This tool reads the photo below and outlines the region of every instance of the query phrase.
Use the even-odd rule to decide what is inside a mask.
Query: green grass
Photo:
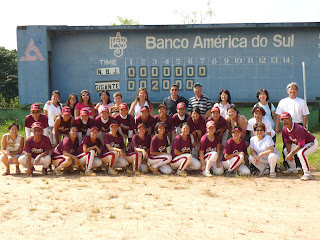
[[[320,170],[320,146],[319,146],[317,151],[310,155],[308,157],[311,168],[315,170]],[[280,153],[281,157],[281,162],[283,162],[282,153],[281,155],[282,149],[282,144],[283,146],[281,134],[280,133],[277,137],[276,148],[279,153]],[[6,122],[0,125],[0,135],[2,138],[2,135],[8,132],[8,126],[13,122],[11,121],[6,121]],[[318,128],[318,130],[311,132],[316,138],[318,141],[319,143],[320,141],[320,131]],[[20,125],[20,127],[19,134],[20,134],[25,137],[25,132],[24,127]],[[1,141],[0,143],[0,148],[1,146]]]

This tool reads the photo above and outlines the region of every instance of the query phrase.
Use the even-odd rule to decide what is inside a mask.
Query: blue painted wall
[[[169,95],[169,84],[178,83],[182,88],[179,94],[188,98],[193,95],[192,84],[199,81],[203,86],[203,91],[215,102],[220,90],[226,88],[231,92],[233,101],[256,101],[255,96],[258,89],[265,88],[269,91],[272,101],[277,101],[287,96],[285,88],[288,83],[295,81],[300,85],[299,97],[303,97],[302,70],[301,62],[305,61],[306,67],[308,101],[319,97],[320,61],[320,23],[280,23],[278,24],[228,24],[206,25],[152,26],[115,26],[93,27],[41,26],[17,27],[18,45],[19,95],[21,104],[28,104],[35,101],[45,102],[50,98],[49,69],[49,61],[48,52],[51,52],[52,79],[51,90],[58,89],[61,93],[64,102],[71,92],[79,93],[84,89],[88,89],[94,102],[100,100],[94,84],[98,82],[119,81],[120,91],[123,95],[126,102],[132,102],[136,95],[138,88],[146,86],[148,90],[150,98],[153,102],[159,102]],[[99,75],[97,70],[101,68],[119,69],[119,74],[111,75]]]

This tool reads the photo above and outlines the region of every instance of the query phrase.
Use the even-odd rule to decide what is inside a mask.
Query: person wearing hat
[[[121,103],[119,106],[119,114],[117,114],[114,118],[114,119],[119,125],[119,131],[122,136],[125,143],[131,143],[133,135],[133,132],[135,128],[135,121],[134,117],[130,114],[129,113],[129,109],[127,104],[125,103]]]
[[[138,133],[134,135],[132,140],[132,144],[128,151],[127,152],[127,156],[130,156],[130,154],[139,154],[132,160],[134,161],[129,163],[133,164],[133,169],[136,175],[140,175],[140,171],[144,172],[144,173],[148,172],[148,167],[147,163],[148,155],[150,152],[150,148],[151,136],[148,134],[146,134],[147,130],[145,129],[147,129],[144,123],[140,123],[139,125],[138,123],[137,129]],[[127,158],[129,162],[133,158]]]
[[[262,107],[258,106],[254,106],[251,112],[254,117],[248,120],[247,129],[249,132],[250,130],[250,135],[251,137],[256,135],[254,129],[254,124],[259,123],[263,123],[265,126],[265,133],[271,136],[271,137],[275,144],[276,140],[276,135],[269,120],[265,118],[264,117],[266,113],[264,109]]]
[[[65,137],[58,145],[54,150],[51,156],[52,160],[52,163],[55,167],[55,174],[57,175],[61,175],[63,174],[62,170],[67,170],[65,169],[71,168],[73,171],[73,163],[79,167],[81,166],[80,162],[77,156],[75,155],[77,150],[79,146],[78,134],[78,130],[76,126],[75,127],[74,125],[69,127],[69,136]]]
[[[270,135],[266,134],[266,128],[264,122],[258,122],[253,125],[255,135],[251,137],[250,141],[250,145],[251,155],[249,156],[249,160],[259,171],[259,176],[265,175],[270,173],[270,177],[276,177],[276,165],[280,160],[280,156],[275,148],[275,144]],[[268,168],[269,165],[270,171]]]
[[[167,109],[166,105],[162,104],[160,104],[158,108],[159,114],[154,117],[155,123],[155,124],[159,122],[163,122],[167,125],[168,135],[170,143],[170,144],[173,143],[174,136],[173,134],[174,128],[173,121],[171,116],[167,115]]]
[[[24,155],[20,156],[18,160],[21,165],[27,169],[27,176],[32,176],[34,169],[34,165],[43,165],[42,172],[45,175],[47,175],[47,170],[51,162],[51,157],[49,154],[52,148],[52,146],[49,137],[43,135],[43,128],[41,122],[34,122],[31,127],[31,130],[34,136],[31,136],[26,140],[24,148]]]
[[[48,119],[46,115],[42,114],[41,113],[41,109],[39,104],[35,103],[31,105],[30,111],[30,115],[27,115],[25,119],[25,122],[24,127],[25,125],[26,138],[29,138],[32,134],[31,127],[34,122],[39,122],[42,124],[43,130],[43,135],[50,137],[49,136],[49,130]]]
[[[113,120],[113,117],[110,116],[109,108],[105,106],[104,106],[100,108],[100,114],[95,119],[95,124],[99,129],[99,138],[103,143],[103,138],[104,134],[110,131],[109,126],[110,128],[110,124]]]
[[[199,107],[201,116],[205,118],[205,119],[210,116],[211,102],[210,100],[206,95],[202,94],[202,85],[199,83],[195,83],[193,87],[193,88],[195,95],[195,96],[190,98],[189,100],[188,107],[189,114],[191,115],[192,109],[195,107]]]
[[[141,123],[144,123],[147,129],[147,134],[151,136],[153,134],[153,130],[155,125],[155,120],[153,116],[151,116],[149,107],[148,106],[144,106],[140,108],[141,114],[135,118],[135,124],[136,126]]]
[[[55,140],[54,143],[53,148],[61,142],[61,138],[63,137],[67,137],[69,134],[70,128],[74,123],[74,119],[71,114],[71,108],[67,106],[62,108],[62,115],[58,116],[55,121],[54,126],[54,136]]]
[[[103,147],[102,152],[100,155],[100,157],[103,163],[109,165],[108,173],[111,175],[118,175],[118,172],[114,169],[117,168],[124,168],[129,165],[128,164],[125,148],[125,145],[121,134],[119,134],[118,129],[119,129],[119,125],[117,121],[113,120],[110,124],[110,132],[104,134],[104,143]]]
[[[211,110],[211,115],[207,120],[207,122],[212,121],[214,121],[216,129],[215,135],[219,136],[221,141],[222,146],[224,146],[228,138],[228,134],[229,132],[227,129],[227,123],[224,117],[221,116],[220,112],[220,108],[217,106],[213,106]]]
[[[280,115],[280,119],[283,125],[282,132],[282,136],[284,140],[285,146],[286,147],[284,151],[285,159],[289,163],[290,168],[283,172],[284,174],[297,173],[298,171],[296,167],[296,163],[294,160],[294,155],[297,155],[302,167],[304,174],[300,179],[303,180],[307,180],[311,179],[311,175],[310,168],[307,156],[311,154],[317,150],[318,146],[318,142],[316,138],[305,128],[299,124],[294,122],[293,121],[290,113],[284,112]]]
[[[188,101],[187,99],[183,97],[178,95],[179,91],[179,86],[175,84],[172,84],[170,88],[170,94],[172,94],[163,100],[163,105],[165,105],[167,109],[167,114],[172,117],[173,117],[173,115],[177,113],[177,105],[181,102],[185,104],[186,106],[188,105]]]
[[[89,113],[87,109],[81,109],[80,112],[80,116],[75,119],[74,121],[74,125],[77,126],[78,130],[78,135],[79,143],[81,143],[84,137],[84,136],[88,136],[90,133],[90,128],[94,126],[95,125],[95,121],[91,116],[90,118]]]
[[[82,141],[75,154],[79,160],[79,162],[81,166],[85,166],[85,175],[88,176],[96,176],[96,174],[91,170],[101,166],[102,162],[100,158],[95,156],[97,155],[98,157],[101,153],[102,144],[99,138],[98,139],[99,131],[98,127],[94,126],[89,129],[90,133],[90,135],[88,136],[84,136]]]
[[[177,104],[177,113],[173,115],[172,119],[175,130],[175,135],[177,135],[181,134],[181,130],[183,123],[187,122],[187,120],[189,116],[185,113],[186,111],[186,107],[187,105],[183,102],[181,102]]]
[[[217,127],[216,128],[216,123],[213,121],[209,121],[206,123],[206,127],[207,133],[203,135],[200,141],[199,151],[199,155],[200,157],[202,174],[207,177],[208,177],[212,176],[210,172],[211,169],[213,173],[217,175],[222,175],[224,172],[220,159],[220,148],[221,140],[220,136],[215,135]]]
[[[242,129],[238,126],[234,126],[231,131],[232,137],[227,142],[224,149],[222,163],[223,168],[227,170],[226,173],[227,176],[233,176],[235,172],[236,173],[240,175],[250,175],[250,171],[248,167],[245,165],[243,163],[248,156],[247,149],[247,145],[245,141],[241,138],[242,134]]]

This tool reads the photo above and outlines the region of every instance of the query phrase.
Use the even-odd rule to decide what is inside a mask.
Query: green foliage
[[[19,97],[17,96],[13,98],[11,98],[8,100],[6,100],[3,96],[1,92],[0,94],[0,109],[6,109],[19,108]]]
[[[139,22],[132,19],[124,18],[123,18],[119,16],[117,17],[118,23],[118,24],[116,23],[112,23],[112,25],[139,25]]]
[[[1,97],[5,99],[7,103],[11,101],[9,100],[18,96],[18,80],[17,59],[17,51],[15,50],[8,50],[3,47],[0,47],[0,89]]]

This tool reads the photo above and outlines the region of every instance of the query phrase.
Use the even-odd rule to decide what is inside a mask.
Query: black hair
[[[269,94],[267,90],[265,89],[261,89],[257,92],[256,97],[259,102],[260,100],[259,101],[259,96],[261,93],[265,93],[267,97],[266,100],[267,102],[269,99]]]
[[[176,87],[179,91],[179,86],[177,84],[173,84],[170,86],[170,90],[172,87]]]
[[[101,104],[102,102],[101,97],[102,93],[107,93],[105,94],[109,97],[108,98],[107,104],[110,104],[112,102],[110,98],[110,94],[107,90],[102,90],[99,94]]]
[[[252,116],[256,110],[259,109],[262,113],[263,116],[267,115],[266,114],[265,110],[260,106],[255,105],[252,109],[251,112]]]
[[[158,122],[155,126],[155,133],[158,134],[158,129],[160,125],[164,125],[165,129],[165,135],[167,132],[167,125],[163,122]]]
[[[192,112],[197,112],[200,116],[201,114],[200,108],[196,106],[197,107],[194,107],[192,108]]]
[[[13,126],[17,126],[17,127],[19,131],[19,125],[16,123],[14,122],[10,124],[8,128],[9,132]]]
[[[238,109],[237,109],[235,105],[231,105],[227,108],[227,112],[229,109],[232,109],[236,111],[238,116],[239,112],[240,113]]]
[[[231,97],[230,92],[226,89],[222,89],[219,94],[218,99],[217,97],[217,101],[219,104],[222,100],[221,99],[221,95],[224,93],[228,95],[228,100],[227,101],[230,105],[231,103]]]

